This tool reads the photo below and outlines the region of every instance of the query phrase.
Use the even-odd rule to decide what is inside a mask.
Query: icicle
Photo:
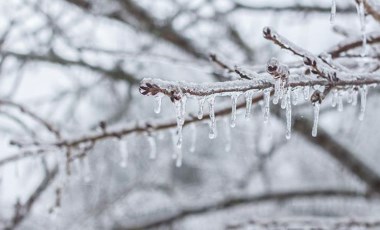
[[[299,90],[296,89],[292,90],[292,101],[293,105],[297,105],[298,103],[298,91]]]
[[[354,90],[352,94],[353,99],[352,104],[352,106],[356,106],[358,101],[358,91],[356,90]]]
[[[338,111],[341,112],[343,111],[343,96],[341,92],[339,92],[338,95]]]
[[[281,93],[282,95],[281,90],[281,86],[282,82],[281,78],[277,78],[279,79],[276,79],[275,84],[275,89],[273,99],[273,104],[278,104],[280,97]]]
[[[313,104],[314,110],[314,121],[312,131],[312,136],[315,137],[317,136],[317,131],[318,127],[319,117],[320,103],[317,102]]]
[[[270,111],[270,98],[271,88],[266,88],[268,89],[264,89],[264,123],[267,123],[269,121]]]
[[[366,85],[362,86],[359,90],[360,90],[360,95],[361,101],[360,110],[359,119],[361,122],[364,118],[366,107],[366,102],[368,90]]]
[[[177,147],[180,148],[182,147],[182,132],[183,126],[185,119],[185,114],[186,104],[187,98],[184,95],[180,100],[176,101],[175,102],[176,111],[177,121]]]
[[[198,101],[199,106],[198,115],[198,119],[202,119],[203,117],[203,108],[205,100],[205,98],[203,97],[201,98],[199,98]]]
[[[120,166],[123,168],[125,168],[127,166],[128,154],[128,146],[126,138],[124,138],[119,141],[119,150],[121,158]]]
[[[281,108],[284,109],[285,109],[287,105],[286,106],[287,100],[286,96],[282,98],[281,101]]]
[[[310,86],[306,86],[305,85],[304,90],[303,92],[305,101],[308,101],[310,96]]]
[[[348,91],[348,94],[347,101],[349,104],[353,102],[353,90],[351,87]]]
[[[177,147],[177,134],[176,130],[171,130],[171,137],[173,145],[173,149],[174,147],[172,154],[172,159],[176,159],[177,157],[177,152],[179,149]]]
[[[245,118],[249,118],[251,113],[252,107],[252,100],[254,91],[250,90],[245,93],[246,103],[246,109]]]
[[[226,137],[225,150],[226,152],[230,152],[231,148],[231,129],[229,125],[228,124],[228,119],[226,119],[225,123],[226,123],[225,127],[226,135],[225,133]]]
[[[366,55],[367,49],[367,41],[366,28],[365,13],[364,4],[364,0],[359,0],[357,6],[357,12],[360,22],[361,31],[362,35],[362,44],[363,46],[361,55],[364,56]]]
[[[215,100],[215,96],[212,96],[208,98],[209,108],[210,123],[210,127],[209,138],[212,139],[216,138],[216,126],[215,113],[214,108]]]
[[[161,112],[161,107],[163,95],[161,94],[157,94],[155,97],[155,99],[156,103],[154,108],[154,112],[158,114],[159,113]]]
[[[232,109],[230,123],[231,128],[234,128],[236,125],[236,114],[237,100],[239,95],[237,94],[233,94],[231,97],[232,105]]]
[[[330,23],[333,24],[335,23],[336,11],[336,0],[332,0],[331,12],[330,17]]]
[[[338,99],[338,94],[337,90],[334,90],[333,93],[332,101],[331,104],[332,102],[332,107],[336,107]]]
[[[154,137],[155,136],[149,135],[148,136],[148,141],[150,149],[150,153],[149,155],[150,159],[156,159],[157,154],[156,141]]]
[[[191,134],[191,139],[190,152],[195,152],[196,146],[197,131],[196,127],[194,123],[190,124],[189,126]]]
[[[291,87],[289,87],[286,94],[286,139],[290,139],[291,137],[291,118],[292,114],[291,103]]]
[[[176,160],[176,167],[181,167],[182,165],[182,160],[183,156],[182,149],[178,149]]]

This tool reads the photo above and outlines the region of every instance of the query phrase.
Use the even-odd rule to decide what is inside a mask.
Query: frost
[[[198,119],[202,119],[203,117],[203,108],[205,100],[205,99],[206,98],[202,97],[198,99],[199,108],[198,111]]]
[[[230,125],[233,129],[236,125],[236,119],[237,113],[236,115],[237,111],[236,113],[237,102],[239,95],[240,94],[233,94],[231,97],[232,105],[232,109],[231,116]]]
[[[119,141],[119,149],[121,160],[120,165],[123,169],[124,168],[127,166],[128,154],[128,144],[126,138],[124,138]]]
[[[154,97],[155,99],[156,104],[155,102],[154,112],[157,114],[161,112],[161,109],[162,99],[164,95],[162,94],[158,94]]]
[[[270,111],[270,98],[271,88],[266,88],[268,89],[264,89],[264,123],[267,123],[269,121]]]
[[[360,110],[359,119],[361,122],[364,118],[366,107],[367,96],[368,90],[367,86],[363,85],[365,86],[363,86],[359,89],[360,93],[361,102],[360,106]]]
[[[210,126],[209,138],[212,139],[216,138],[216,127],[215,110],[214,106],[215,102],[215,96],[211,96],[208,98],[209,108]]]
[[[319,119],[320,103],[317,102],[313,104],[314,119],[313,124],[312,132],[312,136],[315,137],[317,136],[318,125]]]
[[[331,24],[334,24],[335,23],[336,11],[336,0],[332,0],[331,10],[330,19]]]
[[[156,159],[157,153],[156,141],[154,137],[155,136],[149,135],[148,137],[148,141],[150,149],[150,153],[149,155],[150,159]]]
[[[286,139],[290,139],[291,137],[291,119],[292,113],[291,106],[291,92],[292,90],[290,86],[287,90],[286,97],[286,116]]]

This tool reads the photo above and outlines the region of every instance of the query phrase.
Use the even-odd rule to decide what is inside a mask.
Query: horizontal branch
[[[167,96],[173,100],[179,100],[182,96],[191,97],[204,97],[213,95],[218,96],[230,95],[238,93],[243,93],[250,90],[261,90],[274,87],[275,82],[268,74],[264,74],[252,80],[240,80],[211,83],[195,83],[159,80],[159,79],[146,78],[141,81],[140,88],[140,93],[149,96],[156,96],[161,93]],[[331,82],[325,79],[307,78],[302,79],[297,75],[292,75],[285,87],[290,87],[319,86],[328,86],[333,87],[342,86],[340,87],[367,85],[376,84],[380,83],[380,74],[361,74],[355,75],[339,74],[340,79],[336,82]]]
[[[259,12],[271,11],[276,12],[285,12],[306,13],[331,13],[331,7],[316,6],[306,5],[302,5],[298,4],[294,5],[281,7],[271,6],[255,6],[243,4],[244,3],[235,2],[234,7],[234,9],[238,9],[254,11]],[[356,13],[356,9],[355,8],[351,6],[346,6],[348,7],[338,7],[337,10],[340,14],[352,14]]]
[[[182,220],[190,216],[200,215],[202,214],[219,211],[239,206],[271,201],[273,202],[277,201],[285,201],[293,199],[328,197],[357,198],[369,198],[370,194],[355,191],[345,190],[325,189],[327,190],[294,191],[270,193],[261,195],[258,195],[230,197],[218,202],[201,206],[191,207],[182,209],[175,213],[162,218],[150,221],[140,225],[125,227],[120,226],[116,226],[113,228],[114,230],[143,229],[155,228],[171,224],[178,221]]]

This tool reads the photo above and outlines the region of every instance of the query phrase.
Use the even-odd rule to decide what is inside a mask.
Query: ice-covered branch
[[[265,74],[250,80],[241,80],[212,83],[192,83],[186,82],[166,81],[158,79],[146,78],[141,81],[140,87],[140,91],[143,95],[152,96],[159,96],[159,94],[163,94],[169,97],[172,101],[179,100],[183,97],[205,97],[214,95],[217,96],[230,96],[236,93],[243,93],[252,90],[262,90],[275,87],[275,82],[269,75]],[[368,85],[380,83],[380,75],[374,74],[351,75],[342,73],[338,75],[340,80],[334,83],[323,79],[307,78],[308,77],[302,78],[297,75],[291,75],[288,82],[285,87],[289,87],[294,88],[294,87],[317,86],[339,86],[337,87]]]
[[[50,132],[55,135],[56,138],[60,139],[61,135],[58,129],[57,129],[51,124],[44,119],[39,116],[35,113],[28,109],[24,106],[11,101],[5,100],[0,100],[0,108],[1,106],[5,106],[12,107],[17,109],[22,113],[23,113],[28,116],[35,120],[36,122],[40,124],[44,127]]]
[[[223,200],[214,203],[192,207],[184,207],[173,214],[168,214],[167,216],[151,220],[151,221],[138,225],[122,227],[124,226],[115,226],[113,230],[143,229],[156,228],[166,226],[185,219],[186,218],[192,216],[192,217],[212,212],[225,210],[243,205],[253,204],[270,201],[284,201],[292,199],[301,199],[303,198],[310,199],[331,197],[350,198],[367,198],[370,194],[355,191],[345,190],[325,189],[327,190],[317,189],[316,190],[302,191],[276,192],[259,195],[237,196],[228,197]]]
[[[15,208],[15,213],[11,221],[10,222],[4,229],[11,230],[15,229],[27,218],[31,211],[31,210],[36,202],[40,197],[43,193],[55,179],[58,173],[58,165],[51,170],[46,172],[46,174],[44,178],[37,188],[23,204],[19,200]]]

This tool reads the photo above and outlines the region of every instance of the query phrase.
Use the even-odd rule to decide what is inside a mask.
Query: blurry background
[[[171,155],[176,151],[172,138],[175,128],[147,134],[139,133],[128,135],[121,144],[117,138],[103,138],[83,157],[72,162],[71,174],[67,176],[64,149],[54,148],[37,156],[6,162],[2,161],[25,151],[9,144],[10,140],[29,142],[53,143],[56,137],[43,126],[17,106],[10,106],[9,101],[22,105],[60,130],[64,139],[74,139],[91,132],[101,132],[98,123],[105,120],[108,127],[118,129],[140,121],[160,119],[175,120],[175,108],[168,98],[163,98],[161,114],[154,114],[154,98],[142,96],[138,91],[139,81],[145,77],[194,82],[211,82],[223,79],[226,74],[208,61],[208,53],[215,53],[229,63],[245,67],[264,64],[273,56],[284,62],[299,60],[262,38],[262,28],[269,25],[298,45],[316,54],[322,53],[346,38],[339,33],[335,33],[330,21],[331,1],[311,0],[259,0],[159,0],[12,0],[0,2],[0,146],[0,224],[1,228],[38,229],[202,229],[217,229],[238,228],[272,221],[276,219],[293,218],[335,221],[351,217],[368,219],[379,218],[380,204],[374,195],[380,191],[379,118],[378,89],[370,89],[364,122],[358,120],[358,106],[345,105],[341,113],[330,105],[331,98],[327,98],[321,110],[319,131],[320,138],[311,138],[311,126],[298,128],[289,140],[285,139],[285,114],[272,115],[268,124],[264,124],[260,105],[254,105],[251,119],[244,119],[244,111],[239,111],[236,128],[230,129],[227,116],[218,118],[218,138],[209,140],[207,123],[200,122],[184,128],[183,167],[176,167]],[[360,25],[354,1],[337,0],[336,27],[351,35],[360,35]],[[293,106],[293,121],[313,121],[313,111],[310,102],[300,99],[297,106]],[[375,31],[380,28],[372,18],[367,17],[367,32]],[[216,108],[230,107],[230,99],[217,98]],[[198,101],[188,100],[187,112],[197,113]],[[148,159],[153,147],[157,149],[157,160]],[[128,162],[123,162],[122,152],[128,150]],[[195,140],[195,150],[191,152],[191,145]]]

